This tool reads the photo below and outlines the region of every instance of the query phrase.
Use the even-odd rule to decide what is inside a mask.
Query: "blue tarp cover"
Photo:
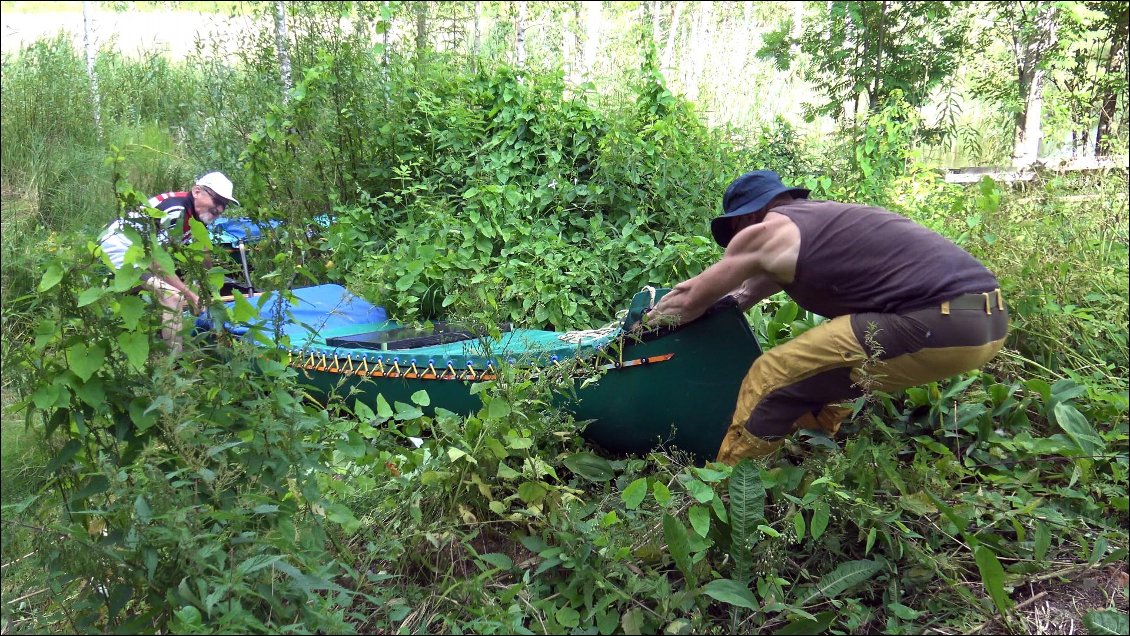
[[[489,360],[506,360],[544,364],[556,357],[561,360],[578,355],[589,355],[615,338],[615,334],[606,334],[572,343],[564,341],[557,332],[522,329],[503,334],[499,340],[479,339],[407,350],[381,351],[328,346],[325,339],[399,328],[404,325],[388,320],[386,311],[353,294],[340,285],[329,284],[293,290],[294,302],[283,301],[278,293],[269,292],[249,300],[258,310],[258,315],[243,325],[225,325],[226,330],[246,339],[250,330],[256,327],[271,342],[288,349],[342,356],[348,355],[357,360],[381,361],[388,363],[446,366],[462,369],[469,363],[479,368],[485,367]],[[197,327],[211,330],[212,322],[205,317],[199,317]],[[276,339],[276,323],[281,337]]]
[[[213,222],[210,228],[215,242],[227,245],[236,245],[241,241],[248,243],[253,243],[261,239],[264,229],[268,227],[273,228],[278,226],[282,223],[276,220],[260,221],[255,221],[245,217],[220,217]]]

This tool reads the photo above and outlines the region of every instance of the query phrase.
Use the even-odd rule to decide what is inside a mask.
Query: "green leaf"
[[[51,289],[61,281],[63,274],[62,268],[57,263],[51,263],[42,277],[37,289],[41,293]]]
[[[270,566],[283,558],[282,555],[256,554],[242,561],[236,568],[236,574],[239,576],[245,576]]]
[[[152,516],[152,510],[143,495],[138,495],[135,500],[134,509],[139,521],[143,523],[148,523]]]
[[[662,481],[656,481],[652,483],[652,492],[655,499],[661,506],[666,506],[672,501],[672,496],[668,487]]]
[[[364,438],[356,431],[349,431],[346,435],[345,439],[339,440],[336,446],[336,450],[343,456],[352,459],[358,459],[364,457],[368,447]],[[215,449],[210,449],[213,451],[224,450],[226,444]],[[241,442],[231,442],[232,447],[243,443]]]
[[[529,504],[534,504],[538,503],[545,498],[547,491],[546,487],[539,482],[524,482],[519,487],[517,493],[522,500]]]
[[[580,452],[566,457],[563,462],[573,473],[590,481],[597,482],[608,482],[614,475],[614,470],[611,464],[605,459],[588,452]]]
[[[66,357],[69,368],[80,378],[85,382],[104,364],[105,352],[101,346],[96,344],[89,347],[79,342],[66,350]]]
[[[49,474],[56,471],[64,465],[71,461],[82,447],[81,441],[73,439],[66,443],[48,464],[46,470]]]
[[[794,529],[797,541],[803,541],[806,530],[806,525],[804,517],[802,513],[799,510],[793,517],[793,521]]]
[[[418,407],[400,402],[395,402],[394,405],[396,411],[395,418],[398,421],[406,421],[415,419],[423,416],[423,412]]]
[[[702,593],[724,603],[756,611],[759,607],[753,592],[746,586],[737,581],[730,579],[716,579],[709,582],[701,588]]]
[[[664,513],[663,522],[663,530],[668,549],[676,565],[685,578],[688,588],[696,588],[698,582],[692,567],[688,535],[686,529],[680,521],[668,513]]]
[[[394,417],[394,412],[382,394],[378,394],[376,400],[376,411],[378,416],[387,420],[388,419]]]
[[[746,459],[741,461],[734,467],[729,484],[730,500],[731,536],[734,546],[745,546],[756,537],[756,526],[764,519],[765,490],[761,481],[759,470],[753,462]]]
[[[1035,528],[1033,554],[1034,559],[1041,562],[1046,556],[1051,544],[1051,533],[1049,527],[1045,522],[1038,521]]]
[[[843,563],[828,574],[821,578],[816,587],[811,593],[801,604],[806,605],[817,597],[822,595],[830,599],[850,588],[868,579],[883,566],[880,561],[866,560],[856,560]]]
[[[74,494],[70,500],[71,503],[75,503],[80,502],[90,497],[109,490],[110,486],[109,482],[106,477],[99,475],[94,475],[85,481],[85,485]]]
[[[920,611],[914,609],[896,602],[892,602],[887,605],[887,607],[894,615],[903,620],[911,621],[916,619],[921,615]]]
[[[508,416],[511,412],[511,407],[508,402],[501,398],[496,397],[491,400],[488,410],[488,418],[492,420],[499,420]]]
[[[412,394],[411,401],[415,404],[422,407],[426,407],[430,405],[430,398],[426,390],[421,389]]]
[[[824,501],[816,501],[812,507],[813,513],[812,520],[810,526],[810,532],[813,540],[819,540],[829,524],[830,516],[830,509],[828,504]]]
[[[478,555],[478,558],[492,566],[501,570],[510,570],[513,566],[513,560],[508,556],[501,553],[486,553]]]
[[[554,616],[557,622],[562,626],[570,628],[578,627],[580,619],[580,613],[571,607],[566,606],[558,609]]]
[[[239,290],[233,290],[234,302],[234,306],[232,312],[232,320],[237,323],[244,323],[250,321],[258,315],[258,311]]]
[[[370,408],[360,400],[356,400],[354,407],[353,412],[357,419],[364,423],[369,423],[376,419],[376,416]]]
[[[119,335],[117,339],[119,347],[126,356],[129,364],[137,371],[143,371],[149,354],[149,339],[147,334],[138,332],[124,332]]]
[[[508,480],[518,478],[522,474],[512,468],[504,462],[499,462],[496,474],[498,478]]]
[[[647,478],[639,478],[634,481],[626,488],[621,492],[621,497],[626,507],[630,510],[637,509],[647,495]]]
[[[96,377],[89,381],[77,386],[72,385],[72,389],[77,397],[87,404],[94,407],[102,407],[106,401],[106,397],[104,387],[102,381]]]
[[[780,635],[784,636],[818,634],[826,632],[838,613],[829,611],[820,613],[813,618],[800,618],[787,624],[786,626],[774,632],[774,635]]]
[[[1090,635],[1122,635],[1130,633],[1130,616],[1125,612],[1109,609],[1107,610],[1096,610],[1088,611],[1083,617],[1083,622]]]
[[[603,635],[610,635],[614,633],[621,620],[621,616],[617,610],[613,607],[596,613],[596,625],[599,633]]]
[[[686,487],[693,498],[700,503],[709,503],[715,497],[715,493],[712,487],[697,479],[692,479],[687,480]]]
[[[688,512],[688,516],[692,527],[699,536],[705,538],[709,532],[711,521],[710,509],[702,505],[696,504],[691,506]]]
[[[107,290],[101,287],[92,287],[94,288],[89,288],[80,293],[77,302],[77,307],[84,307],[96,301],[104,295]]]
[[[995,605],[1002,615],[1006,614],[1010,606],[1011,601],[1004,589],[1004,581],[1005,573],[996,555],[988,548],[983,545],[977,545],[974,549],[975,560],[984,585]]]
[[[360,528],[361,522],[357,519],[349,508],[342,504],[338,503],[326,504],[326,519],[341,526],[343,531],[348,534],[352,534]]]
[[[145,313],[145,303],[141,298],[135,295],[131,295],[120,298],[118,309],[118,313],[122,320],[125,327],[130,330],[136,329],[140,319]]]
[[[1063,402],[1055,403],[1054,414],[1056,422],[1078,446],[1087,455],[1095,455],[1105,449],[1105,444],[1085,417],[1073,406]]]
[[[133,595],[134,588],[127,584],[121,583],[114,586],[111,590],[107,600],[108,617],[112,622],[117,615],[125,606]]]

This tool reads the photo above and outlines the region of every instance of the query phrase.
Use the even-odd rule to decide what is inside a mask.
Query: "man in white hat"
[[[156,220],[139,210],[110,223],[99,236],[99,243],[108,263],[115,269],[121,268],[134,241],[126,234],[135,232],[141,236],[152,229],[152,221],[156,221],[157,240],[165,246],[175,239],[183,244],[192,240],[188,222],[193,218],[206,226],[213,224],[230,203],[239,204],[233,195],[233,183],[221,172],[211,172],[198,179],[188,192],[170,192],[157,195],[148,200],[148,206],[165,214]],[[142,286],[150,290],[164,309],[162,313],[162,334],[175,354],[182,349],[181,335],[182,319],[186,304],[196,313],[202,309],[199,294],[190,289],[175,271],[167,271],[154,261],[148,265],[148,270],[142,277]]]

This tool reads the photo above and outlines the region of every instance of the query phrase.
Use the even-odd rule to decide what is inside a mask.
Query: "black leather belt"
[[[947,315],[953,310],[978,310],[983,311],[987,314],[992,314],[994,310],[1004,310],[1005,308],[999,287],[991,291],[980,293],[969,293],[961,295],[940,304],[942,314]]]

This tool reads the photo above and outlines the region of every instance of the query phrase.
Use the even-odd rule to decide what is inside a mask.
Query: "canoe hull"
[[[582,434],[588,441],[613,453],[642,453],[658,447],[673,447],[691,454],[699,462],[713,460],[732,416],[739,387],[751,364],[760,354],[760,348],[743,315],[732,302],[722,302],[698,320],[676,329],[654,332],[639,338],[626,337],[612,344],[589,368],[602,368],[598,381],[575,378],[572,395],[558,394],[557,403],[585,424]],[[469,373],[427,374],[402,370],[373,373],[372,369],[297,360],[293,364],[304,372],[313,395],[324,400],[331,393],[374,406],[379,393],[390,406],[396,402],[410,403],[412,394],[424,389],[430,398],[428,412],[438,407],[463,415],[473,413],[482,406],[478,396],[470,392],[474,382],[492,377],[481,372],[473,381]]]

